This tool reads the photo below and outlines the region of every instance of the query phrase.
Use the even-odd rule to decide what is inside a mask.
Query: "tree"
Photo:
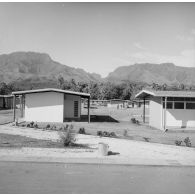
[[[60,75],[58,78],[57,82],[59,87],[62,88],[64,84],[64,78]]]

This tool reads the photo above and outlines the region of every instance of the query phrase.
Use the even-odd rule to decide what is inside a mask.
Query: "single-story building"
[[[90,122],[90,94],[64,90],[51,88],[44,88],[46,89],[41,89],[21,91],[16,91],[11,94],[14,96],[13,101],[14,107],[13,105],[14,111],[14,122],[16,118],[15,109],[15,101],[17,96],[21,97],[22,118],[26,121],[47,122],[63,122],[67,120],[79,120],[81,116],[81,98],[85,98],[88,99],[88,122]]]
[[[137,94],[135,98],[143,99],[144,101],[149,100],[149,125],[159,129],[165,129],[163,130],[174,128],[182,128],[195,127],[195,91],[157,91],[147,90],[143,90]],[[145,107],[144,105],[143,114],[143,119],[145,122]]]
[[[11,109],[13,105],[13,95],[0,95],[0,109]]]

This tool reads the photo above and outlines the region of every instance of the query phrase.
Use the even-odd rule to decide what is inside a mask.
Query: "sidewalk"
[[[181,147],[177,146],[137,141],[103,137],[101,138],[97,136],[88,135],[84,135],[78,134],[76,137],[77,143],[82,144],[88,145],[88,148],[77,149],[63,148],[0,148],[0,161],[26,161],[41,162],[76,163],[111,164],[138,165],[156,165],[189,166],[195,166],[195,148]],[[40,139],[49,139],[55,141],[59,139],[58,133],[54,131],[41,130],[29,129],[14,127],[4,126],[4,128],[0,128],[0,133],[5,133],[14,134]],[[109,151],[111,151],[113,155],[106,156],[102,157],[98,155],[98,142],[103,142],[109,145]]]
[[[24,148],[20,149],[11,149],[7,150],[3,149],[0,149],[0,161],[25,162],[29,162],[56,163],[87,164],[99,164],[126,165],[138,165],[159,166],[195,166],[195,161],[193,160],[181,160],[161,159],[157,159],[135,158],[130,158],[118,157],[118,158],[111,156],[99,156],[97,152],[93,153],[90,155],[86,155],[86,153],[81,157],[69,153],[68,155],[62,150],[64,149],[55,149],[55,152],[53,149],[31,148]]]

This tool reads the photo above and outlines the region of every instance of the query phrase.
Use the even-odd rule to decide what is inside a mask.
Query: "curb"
[[[182,163],[178,161],[174,160],[163,160],[165,159],[160,160],[142,159],[136,159],[132,160],[126,159],[118,159],[120,160],[114,159],[96,158],[63,158],[57,157],[53,158],[49,157],[40,157],[34,156],[22,157],[16,156],[18,157],[8,156],[1,156],[0,161],[1,162],[18,162],[45,163],[51,163],[70,164],[81,164],[100,165],[113,165],[132,166],[159,166],[184,167],[182,166],[194,167],[195,163],[191,162],[192,163]]]

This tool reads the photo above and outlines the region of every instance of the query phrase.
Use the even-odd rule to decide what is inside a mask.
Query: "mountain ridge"
[[[112,82],[121,82],[122,80],[135,81],[140,81],[145,82],[149,84],[154,83],[163,84],[165,83],[170,85],[171,84],[183,84],[190,85],[194,84],[195,80],[195,68],[193,67],[183,67],[177,66],[172,63],[163,63],[159,64],[145,63],[139,63],[141,64],[137,64],[126,66],[122,66],[117,68],[106,77],[106,80]]]
[[[125,66],[120,66],[110,73],[107,77],[103,78],[98,74],[94,73],[89,73],[84,70],[80,68],[75,68],[65,65],[53,60],[48,54],[29,51],[30,52],[15,52],[8,54],[0,54],[0,82],[18,82],[21,86],[22,82],[27,82],[26,85],[28,84],[34,83],[38,86],[42,84],[47,87],[50,86],[56,86],[57,80],[59,76],[63,76],[64,80],[68,80],[73,79],[78,82],[103,82],[110,81],[108,82],[118,83],[126,81],[132,82],[145,83],[152,84],[152,83],[172,85],[173,84],[177,84],[194,85],[195,81],[195,67],[183,67],[177,66],[172,63],[163,63],[159,64],[149,63],[142,63]]]
[[[101,76],[94,73],[89,73],[80,68],[75,68],[65,65],[62,64],[53,60],[52,59],[49,55],[45,53],[31,52],[14,52],[10,54],[4,54],[0,55],[0,75],[1,79],[5,82],[9,82],[20,79],[26,79],[38,77],[45,77],[49,79],[57,79],[60,75],[66,79],[67,80],[69,80],[73,78],[78,81],[83,81],[87,82],[92,81],[98,81]]]

